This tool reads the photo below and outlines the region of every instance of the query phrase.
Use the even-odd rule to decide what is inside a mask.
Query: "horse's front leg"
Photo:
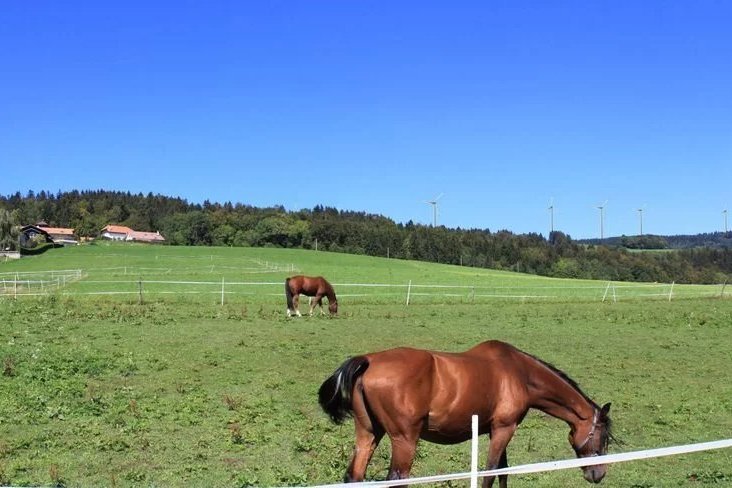
[[[316,306],[320,306],[321,315],[324,313],[322,309],[322,299],[323,295],[317,294],[316,294],[314,298],[311,298],[310,305],[309,315],[312,316],[313,314],[314,309]]]
[[[507,461],[506,448],[514,433],[517,427],[515,423],[504,425],[495,425],[491,427],[487,464],[487,470],[508,467]],[[489,476],[484,478],[482,486],[485,488],[491,488],[495,480],[495,476]],[[508,475],[499,475],[499,488],[507,488]]]

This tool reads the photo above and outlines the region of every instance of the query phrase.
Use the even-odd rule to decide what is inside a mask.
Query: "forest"
[[[45,222],[50,226],[73,228],[79,238],[96,238],[107,224],[124,225],[139,231],[160,231],[169,245],[204,246],[268,246],[311,249],[515,271],[554,277],[626,281],[694,283],[726,283],[732,273],[732,237],[721,233],[703,235],[702,241],[715,244],[668,250],[670,238],[615,238],[598,243],[573,241],[570,236],[556,230],[546,237],[538,233],[515,234],[508,230],[468,229],[427,226],[411,222],[397,223],[385,216],[321,206],[291,211],[279,206],[263,208],[232,202],[194,204],[180,198],[160,195],[101,190],[50,193],[45,191],[0,196],[0,209],[15,226]],[[0,239],[7,239],[9,225],[0,223]]]

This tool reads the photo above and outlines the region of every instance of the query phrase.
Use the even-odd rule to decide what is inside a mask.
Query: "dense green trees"
[[[10,211],[6,209],[0,208],[0,251],[16,251],[18,246],[19,227],[18,210]]]
[[[705,283],[723,283],[732,272],[732,238],[715,235],[718,248],[705,247],[676,251],[630,251],[626,248],[646,249],[666,247],[673,239],[648,236],[637,238],[618,238],[612,246],[576,242],[562,232],[552,232],[547,239],[538,234],[517,235],[505,230],[494,232],[484,229],[452,229],[420,225],[409,222],[401,225],[383,216],[319,206],[296,211],[286,211],[283,207],[258,208],[241,204],[204,202],[201,206],[181,199],[151,194],[100,191],[16,194],[0,198],[0,210],[12,211],[18,224],[29,224],[44,221],[53,226],[73,227],[79,236],[95,237],[106,224],[126,225],[137,230],[161,232],[171,245],[268,246],[314,249],[483,267],[562,277],[612,280]]]

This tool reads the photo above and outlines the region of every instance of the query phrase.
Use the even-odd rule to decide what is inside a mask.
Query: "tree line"
[[[598,244],[614,246],[620,246],[630,249],[685,249],[705,247],[714,248],[727,248],[732,247],[732,232],[713,232],[711,233],[702,233],[694,235],[683,235],[661,236],[656,235],[626,236],[610,237],[602,239],[588,239],[577,241],[582,244]]]
[[[556,231],[545,237],[538,233],[515,234],[507,230],[468,229],[427,226],[411,222],[397,223],[385,216],[321,206],[289,212],[281,206],[262,208],[232,202],[194,204],[180,198],[160,195],[100,190],[50,193],[44,192],[0,196],[0,209],[19,226],[43,221],[52,226],[74,228],[78,237],[97,237],[107,224],[124,225],[139,231],[159,231],[170,245],[236,246],[302,248],[515,271],[557,277],[626,281],[697,283],[724,283],[732,273],[732,248],[722,246],[660,251],[639,251],[620,245],[587,244],[573,241],[569,235]]]

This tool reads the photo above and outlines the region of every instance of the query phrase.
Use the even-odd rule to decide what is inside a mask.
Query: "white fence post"
[[[225,279],[226,278],[222,277],[221,294],[221,304],[223,307],[224,303],[225,285]]]
[[[411,286],[411,280],[409,280],[407,294],[406,301],[406,305],[408,306],[410,302]]]
[[[676,281],[672,281],[672,282],[669,293],[668,297],[668,301],[670,302],[672,298],[673,294],[673,290],[675,282]]]
[[[608,282],[602,298],[602,302],[605,302],[610,286],[610,284],[612,283]]]

